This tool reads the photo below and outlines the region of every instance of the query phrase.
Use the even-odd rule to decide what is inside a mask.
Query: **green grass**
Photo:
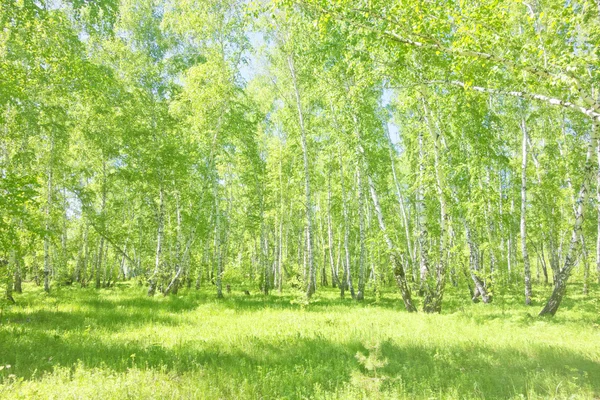
[[[299,294],[245,296],[239,291],[220,301],[209,291],[183,291],[179,296],[146,298],[143,288],[123,284],[109,290],[59,288],[49,296],[29,285],[14,306],[3,304],[0,313],[0,394],[0,398],[78,398],[82,399],[171,398],[243,399],[274,398],[300,399],[305,398],[477,398],[494,399],[517,398],[600,398],[600,291],[597,287],[584,299],[574,287],[555,318],[534,318],[546,293],[538,293],[535,307],[521,306],[519,295],[497,295],[494,305],[472,304],[464,293],[449,293],[442,316],[405,313],[396,293],[384,293],[379,303],[370,298],[362,303],[339,299],[336,290],[320,290],[308,307],[297,301]]]

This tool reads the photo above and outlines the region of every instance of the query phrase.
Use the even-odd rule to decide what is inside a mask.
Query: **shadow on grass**
[[[337,343],[322,337],[305,338],[295,337],[273,342],[252,338],[243,345],[222,348],[220,344],[208,341],[185,342],[172,348],[165,348],[159,343],[106,343],[98,341],[92,336],[71,336],[67,338],[41,331],[22,329],[11,332],[0,332],[0,351],[2,362],[13,365],[12,373],[27,380],[53,370],[55,366],[74,367],[80,360],[85,368],[102,368],[125,374],[132,367],[158,369],[164,368],[173,373],[199,372],[201,378],[221,387],[226,394],[231,388],[249,381],[262,389],[266,397],[313,397],[316,386],[327,391],[338,390],[348,385],[355,373],[370,374],[357,362],[356,352],[369,353],[360,342]],[[528,348],[527,354],[515,348],[491,349],[479,346],[446,346],[442,348],[411,345],[401,346],[387,340],[381,345],[382,355],[389,362],[377,372],[384,380],[383,391],[401,388],[408,394],[418,396],[428,393],[443,393],[454,391],[462,395],[475,394],[485,398],[506,398],[525,393],[533,388],[541,395],[553,395],[552,390],[562,382],[576,382],[578,388],[586,388],[596,394],[600,393],[600,364],[582,356],[559,348],[532,346]],[[290,388],[298,388],[294,395],[289,393]]]

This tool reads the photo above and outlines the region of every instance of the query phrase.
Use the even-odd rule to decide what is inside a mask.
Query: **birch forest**
[[[557,398],[598,399],[600,389],[600,0],[0,0],[0,398],[289,398],[457,398]]]

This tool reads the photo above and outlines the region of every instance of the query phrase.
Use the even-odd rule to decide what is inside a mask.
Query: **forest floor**
[[[479,398],[492,399],[519,398],[600,398],[600,289],[596,284],[585,299],[577,285],[570,288],[567,299],[554,319],[536,317],[548,289],[537,288],[536,306],[521,306],[521,294],[497,294],[493,305],[471,304],[467,293],[450,287],[442,315],[410,314],[403,310],[398,296],[389,289],[377,302],[370,291],[363,303],[340,299],[335,289],[319,290],[310,305],[303,304],[300,293],[246,296],[238,289],[217,301],[212,286],[201,291],[181,290],[178,296],[147,298],[141,286],[119,283],[111,289],[56,288],[49,296],[33,285],[26,285],[24,294],[15,296],[17,305],[0,304],[0,398],[158,399],[179,398],[235,399],[430,398]]]

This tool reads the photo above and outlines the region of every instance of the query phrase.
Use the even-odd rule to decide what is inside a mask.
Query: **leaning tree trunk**
[[[480,255],[479,248],[474,239],[471,230],[465,222],[465,227],[469,252],[469,256],[470,274],[475,286],[473,298],[472,297],[473,302],[477,302],[480,295],[484,303],[491,303],[492,298],[488,291],[484,281],[480,278]]]
[[[554,289],[545,306],[538,315],[555,315],[566,292],[567,283],[571,273],[575,265],[576,249],[582,233],[582,226],[584,218],[583,212],[585,203],[589,192],[589,187],[594,173],[592,165],[593,152],[598,143],[598,127],[596,122],[593,128],[592,137],[587,152],[583,181],[577,198],[576,205],[575,220],[571,234],[571,238],[563,266],[555,277],[554,282]]]
[[[520,223],[521,243],[524,268],[525,296],[525,304],[530,306],[532,291],[531,280],[530,261],[527,246],[526,223],[526,216],[527,198],[526,194],[527,180],[527,132],[524,118],[521,120],[522,140],[522,153],[521,176],[521,214]]]
[[[406,208],[404,196],[401,191],[396,172],[395,163],[395,156],[396,156],[390,134],[386,124],[384,124],[386,135],[388,140],[392,174],[395,190],[401,213],[408,253],[409,253],[410,266],[411,270],[414,268],[416,258],[410,233],[410,227],[408,214]]]
[[[410,289],[407,282],[404,266],[403,266],[399,255],[387,231],[377,193],[373,183],[371,177],[367,175],[371,195],[373,203],[378,220],[380,228],[387,246],[393,272],[401,293],[406,310],[410,312],[416,312],[417,310],[412,301]]]

